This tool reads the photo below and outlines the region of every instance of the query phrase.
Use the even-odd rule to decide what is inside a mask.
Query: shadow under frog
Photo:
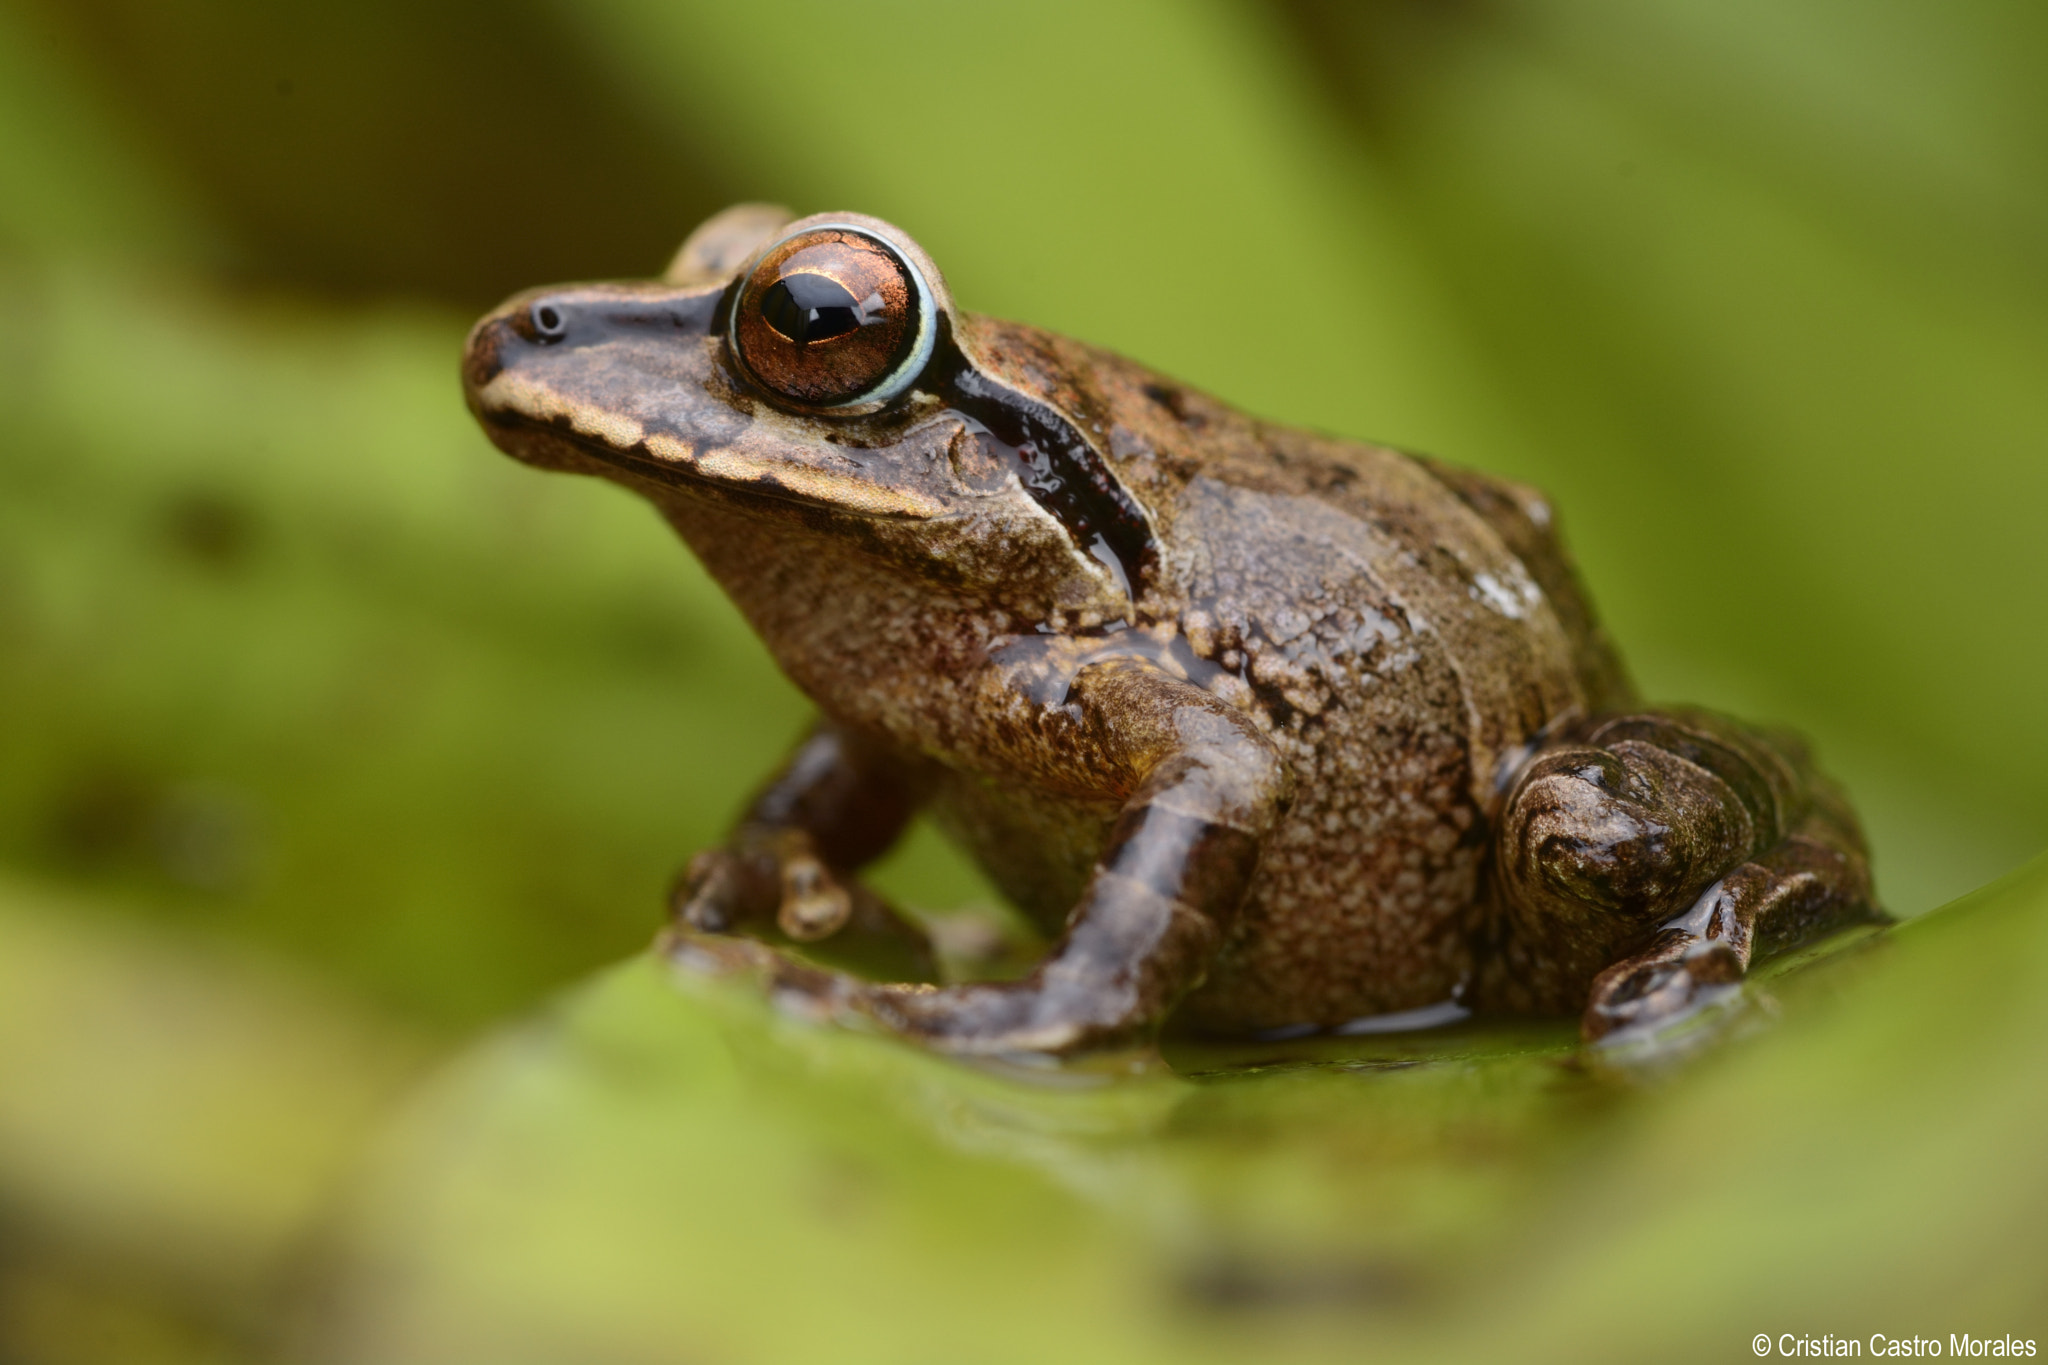
[[[462,365],[469,405],[497,446],[529,464],[606,476],[651,500],[728,592],[823,719],[744,812],[725,846],[698,854],[678,883],[667,948],[682,957],[764,969],[784,997],[961,1054],[1064,1054],[1141,1043],[1165,1023],[1225,1034],[1328,1025],[1455,1000],[1470,1009],[1581,1014],[1587,1038],[1669,1022],[1743,977],[1752,961],[1852,922],[1879,920],[1856,819],[1797,739],[1696,710],[1640,707],[1534,490],[1390,449],[1271,425],[1067,337],[957,311],[933,262],[899,229],[869,217],[740,206],[703,225],[659,282],[558,287],[519,294],[475,326]],[[924,936],[855,879],[924,808],[1056,942],[1024,979],[936,985]]]

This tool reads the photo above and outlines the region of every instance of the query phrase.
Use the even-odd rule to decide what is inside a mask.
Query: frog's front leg
[[[1080,718],[1069,757],[1073,773],[1122,797],[1122,807],[1062,937],[1035,971],[1021,981],[961,985],[937,990],[880,986],[861,989],[850,1003],[871,1020],[942,1050],[960,1053],[1070,1053],[1139,1042],[1150,1036],[1174,1005],[1202,980],[1251,883],[1263,845],[1292,798],[1292,777],[1284,761],[1249,718],[1201,689],[1134,660],[1093,664],[1076,675],[1064,709]]]
[[[936,979],[930,946],[924,935],[851,876],[894,843],[916,806],[916,777],[881,748],[821,721],[751,802],[723,846],[697,853],[677,882],[671,901],[676,920],[687,930],[720,935],[747,933],[815,945],[816,954],[879,976],[916,982]]]
[[[1493,916],[1476,984],[1478,1003],[1542,1010],[1582,1009],[1582,1032],[1590,1041],[1622,1028],[1649,1027],[1675,1019],[1745,975],[1752,961],[1853,923],[1886,919],[1873,902],[1865,845],[1847,806],[1794,737],[1760,732],[1706,712],[1686,711],[1609,717],[1583,727],[1532,757],[1508,797],[1498,835]]]
[[[1261,848],[1291,798],[1292,780],[1284,762],[1250,719],[1202,690],[1134,660],[1093,664],[1077,673],[1064,704],[1047,720],[1041,778],[1086,796],[1114,795],[1122,806],[1063,936],[1040,965],[1022,981],[942,987],[864,981],[807,966],[757,944],[740,948],[741,961],[767,971],[778,994],[829,1015],[861,1018],[944,1051],[982,1054],[1069,1053],[1142,1041],[1202,978],[1251,882]],[[676,946],[683,950],[715,946],[685,937]]]

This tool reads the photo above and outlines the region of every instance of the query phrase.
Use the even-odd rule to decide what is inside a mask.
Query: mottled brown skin
[[[679,887],[671,949],[685,956],[764,966],[787,997],[961,1053],[1068,1053],[1141,1041],[1166,1022],[1230,1034],[1330,1024],[1457,999],[1471,1008],[1581,1013],[1587,1036],[1673,1020],[1743,974],[1753,959],[1857,920],[1878,918],[1855,818],[1795,740],[1694,711],[1640,711],[1534,490],[1387,449],[1269,425],[1072,339],[956,311],[931,261],[898,229],[850,214],[801,220],[747,205],[700,228],[661,283],[563,287],[518,296],[477,324],[463,364],[470,405],[499,447],[531,464],[610,477],[654,502],[726,589],[823,718],[721,847],[698,855]],[[865,362],[830,338],[741,362],[761,319],[731,312],[779,279],[763,251],[826,222],[867,232],[928,285],[935,350],[900,393],[821,411],[801,395],[843,389]],[[936,986],[923,937],[854,879],[923,808],[1058,942],[1023,981]],[[889,311],[886,349],[902,356],[916,321]]]

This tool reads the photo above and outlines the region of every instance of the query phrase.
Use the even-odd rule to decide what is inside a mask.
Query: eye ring
[[[851,413],[881,408],[908,390],[928,364],[935,348],[937,306],[934,292],[911,253],[874,228],[850,221],[811,222],[778,238],[754,257],[740,280],[728,321],[727,343],[739,369],[778,400],[821,413]],[[857,299],[853,291],[873,282],[879,268],[883,285]],[[824,260],[822,266],[804,263],[805,256]],[[835,247],[844,259],[833,261]]]

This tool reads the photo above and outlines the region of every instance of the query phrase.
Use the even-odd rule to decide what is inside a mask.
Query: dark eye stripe
[[[1027,492],[1062,524],[1075,544],[1121,577],[1126,591],[1135,598],[1157,554],[1147,515],[1079,429],[1055,409],[996,382],[971,367],[948,336],[927,372],[928,387],[937,391],[953,408],[979,425],[1012,461]]]

